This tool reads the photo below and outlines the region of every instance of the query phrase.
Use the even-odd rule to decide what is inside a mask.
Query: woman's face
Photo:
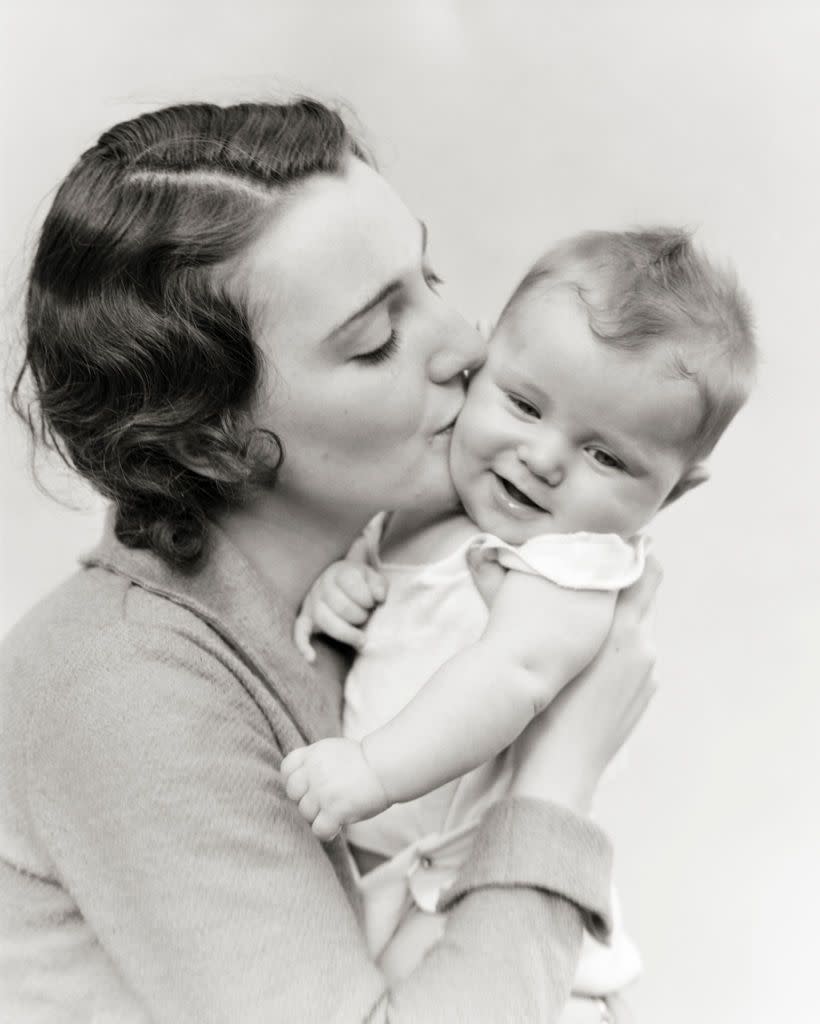
[[[381,176],[357,159],[351,158],[342,174],[312,176],[287,199],[265,231],[242,257],[238,275],[249,301],[257,342],[267,362],[256,409],[256,424],[274,431],[284,444],[285,458],[274,489],[280,499],[312,516],[323,515],[331,519],[366,518],[379,509],[445,508],[456,501],[447,467],[451,427],[463,403],[463,371],[481,363],[485,347],[475,331],[436,294],[436,278],[425,257],[425,230]]]

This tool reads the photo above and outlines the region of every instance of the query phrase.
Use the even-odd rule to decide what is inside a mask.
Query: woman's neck
[[[218,518],[219,525],[261,577],[295,614],[312,582],[329,564],[343,557],[365,522],[347,525],[309,514],[303,509],[295,509],[273,492],[260,493],[240,508],[228,510]]]

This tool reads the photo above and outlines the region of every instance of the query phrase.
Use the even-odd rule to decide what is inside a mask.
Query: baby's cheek
[[[461,442],[467,452],[479,457],[485,457],[493,453],[500,443],[500,432],[494,425],[490,411],[486,409],[483,413],[471,411],[466,415],[462,414],[457,425],[457,430],[460,425]]]
[[[464,446],[460,438],[454,433],[450,446],[449,457],[449,468],[451,477],[457,488],[464,481],[466,473],[466,466],[468,459]]]
[[[623,535],[632,535],[644,525],[651,514],[651,509],[645,505],[644,496],[639,493],[635,493],[631,486],[625,486],[610,493],[606,508],[608,523],[601,528],[607,532],[613,532]]]
[[[620,494],[616,485],[599,477],[585,480],[585,484],[576,495],[576,514],[581,524],[578,528],[591,532],[613,532],[620,533],[627,516],[628,502],[624,502],[624,496]]]

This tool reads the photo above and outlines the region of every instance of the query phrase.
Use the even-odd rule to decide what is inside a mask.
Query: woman
[[[20,623],[4,647],[0,744],[0,837],[4,978],[12,1018],[190,1021],[554,1021],[567,997],[584,924],[606,930],[609,844],[584,816],[599,776],[649,700],[651,660],[641,641],[640,620],[657,582],[656,572],[623,600],[603,656],[522,738],[513,792],[486,817],[473,855],[452,894],[446,935],[411,978],[391,990],[369,959],[357,922],[353,863],[341,838],[322,847],[282,791],[277,766],[290,749],[338,731],[343,663],[328,647],[313,669],[302,662],[289,640],[298,604],[318,571],[341,554],[377,509],[448,509],[454,498],[447,470],[448,430],[462,403],[464,373],[482,360],[481,340],[439,297],[424,255],[425,231],[370,165],[337,116],[313,101],[287,105],[181,106],[118,125],[85,154],[60,188],[43,228],[28,291],[26,364],[14,394],[19,408],[26,372],[34,386],[42,430],[73,466],[113,502],[107,535],[79,572]]]

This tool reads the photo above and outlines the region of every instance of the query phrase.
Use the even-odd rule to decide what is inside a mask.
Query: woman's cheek
[[[419,396],[412,390],[405,388],[390,378],[374,372],[371,380],[353,382],[359,386],[346,388],[343,418],[356,442],[371,448],[375,446],[386,447],[393,443],[408,439],[418,432],[423,418]]]

